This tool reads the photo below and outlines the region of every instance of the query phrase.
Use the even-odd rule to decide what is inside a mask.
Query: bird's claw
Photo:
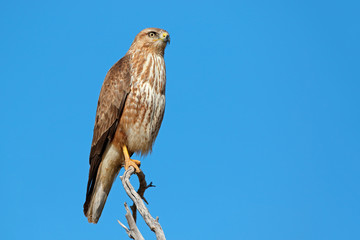
[[[136,173],[140,173],[140,171],[141,171],[139,167],[141,164],[141,162],[137,160],[131,159],[125,159],[125,170],[129,170],[127,169],[131,166],[133,166],[136,172]]]

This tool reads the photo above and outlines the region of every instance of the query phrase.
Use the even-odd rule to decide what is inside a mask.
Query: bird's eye
[[[156,34],[155,32],[152,32],[148,33],[148,36],[152,38],[153,38],[157,35]]]

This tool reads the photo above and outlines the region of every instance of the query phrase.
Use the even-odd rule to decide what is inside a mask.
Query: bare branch
[[[158,221],[158,217],[157,216],[156,220],[152,217],[145,205],[142,199],[144,199],[143,195],[146,189],[153,186],[151,182],[149,185],[146,185],[145,177],[145,176],[142,172],[138,174],[139,179],[140,183],[140,187],[138,192],[137,193],[132,185],[131,186],[130,179],[131,175],[134,174],[135,170],[133,167],[129,167],[120,178],[124,187],[125,190],[134,203],[139,212],[145,221],[146,223],[153,232],[155,232],[157,240],[166,240],[164,233]],[[140,192],[140,191],[142,184],[145,184],[145,188],[143,187],[143,192]],[[144,182],[145,180],[145,183],[143,183],[142,182],[142,178]],[[136,215],[135,213],[135,217],[136,219]],[[130,227],[130,222],[129,225]]]
[[[128,203],[124,203],[125,208],[127,213],[126,214],[125,216],[129,225],[129,229],[123,224],[118,220],[118,222],[126,231],[129,237],[135,240],[144,240],[143,236],[142,235],[136,225],[136,223],[133,217],[130,212],[130,210],[127,204]]]
[[[155,185],[153,185],[151,181],[149,185],[147,185],[145,178],[145,174],[141,171],[140,173],[136,173],[137,177],[138,175],[139,183],[139,188],[137,192],[146,204],[148,204],[148,203],[144,196],[145,191],[150,187],[155,187]],[[136,223],[137,217],[137,209],[135,203],[132,204],[131,208],[133,216],[133,217]]]

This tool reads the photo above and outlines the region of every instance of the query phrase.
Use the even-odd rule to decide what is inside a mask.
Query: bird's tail
[[[96,183],[91,187],[87,194],[85,203],[84,204],[84,213],[90,223],[97,223],[100,217],[102,212],[113,183],[121,168],[120,159],[118,154],[111,152],[111,147],[104,155],[103,159],[100,164],[97,170],[96,178],[92,180]]]

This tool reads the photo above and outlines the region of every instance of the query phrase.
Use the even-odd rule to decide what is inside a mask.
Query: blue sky
[[[94,225],[88,223],[82,212],[88,173],[88,160],[98,95],[107,70],[125,54],[136,34],[145,27],[160,27],[169,31],[172,41],[165,54],[167,69],[167,103],[165,117],[152,154],[142,159],[142,168],[146,175],[157,187],[146,192],[150,212],[159,219],[168,239],[287,239],[360,239],[360,107],[360,56],[360,4],[356,1],[180,1],[176,3],[169,1],[66,1],[2,1],[0,9],[0,59],[1,157],[0,177],[2,216],[0,222],[0,239],[127,239],[125,232],[117,223],[117,218],[126,223],[123,202],[130,202],[118,179],[114,185],[99,223]],[[139,226],[146,239],[154,239],[153,233],[140,221]]]

